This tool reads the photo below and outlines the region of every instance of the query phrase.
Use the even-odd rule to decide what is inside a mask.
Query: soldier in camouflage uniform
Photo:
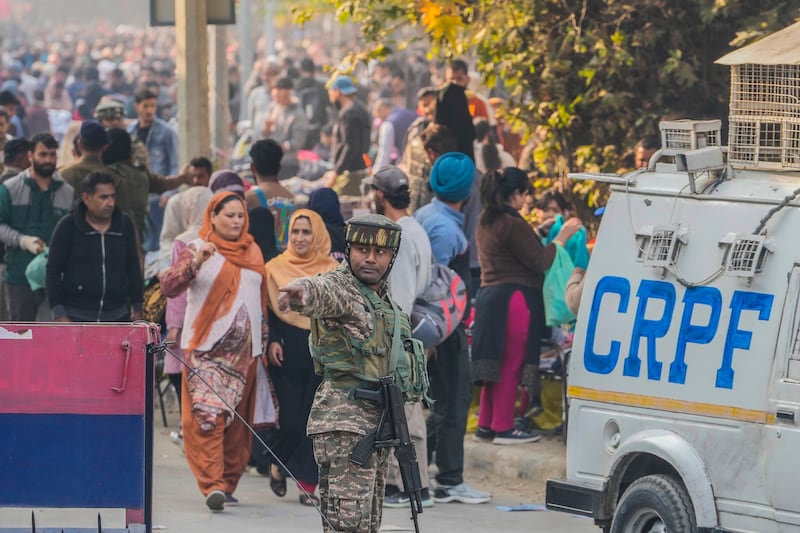
[[[386,279],[395,258],[400,241],[401,227],[382,215],[367,215],[351,219],[346,230],[346,265],[320,276],[297,279],[284,288],[279,304],[281,311],[293,310],[311,317],[311,350],[316,372],[324,377],[311,408],[307,430],[314,443],[314,450],[319,469],[320,502],[325,532],[377,533],[380,527],[389,449],[376,449],[364,468],[351,462],[348,455],[370,430],[378,426],[384,408],[363,400],[353,400],[351,392],[356,387],[376,389],[375,384],[368,381],[388,374],[394,319],[401,319],[401,340],[411,339],[408,317],[390,299]]]
[[[126,129],[127,126],[124,119],[124,107],[122,103],[112,98],[108,98],[102,100],[95,110],[95,117],[106,130],[117,128]],[[132,146],[132,158],[133,166],[138,167],[149,168],[149,154],[146,146],[137,136],[131,136]]]

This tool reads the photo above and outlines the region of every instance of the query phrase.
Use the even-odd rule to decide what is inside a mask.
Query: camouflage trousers
[[[331,432],[313,435],[314,453],[319,469],[319,483],[320,505],[323,514],[331,524],[323,521],[323,532],[328,533],[378,533],[381,522],[389,449],[375,450],[366,466],[362,467],[349,461],[349,454],[363,436],[347,432]]]

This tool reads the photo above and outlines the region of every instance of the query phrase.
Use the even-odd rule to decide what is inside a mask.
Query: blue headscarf
[[[450,152],[440,156],[434,164],[430,172],[430,186],[436,196],[446,201],[455,202],[463,201],[469,197],[475,176],[475,167],[471,157],[459,152]]]

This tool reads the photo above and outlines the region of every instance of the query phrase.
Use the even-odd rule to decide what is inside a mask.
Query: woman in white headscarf
[[[213,193],[208,187],[192,187],[181,194],[179,199],[182,219],[187,229],[176,237],[172,245],[171,264],[175,264],[181,252],[189,243],[198,238],[198,234],[202,225],[204,213]],[[180,346],[180,334],[183,327],[186,308],[187,293],[183,292],[177,297],[167,299],[166,315],[165,320],[168,332],[167,337],[167,342],[174,342],[170,349],[183,356]],[[170,382],[175,389],[180,406],[182,364],[172,354],[166,353],[164,363],[164,373],[168,375]],[[179,432],[173,436],[173,440],[182,438]]]

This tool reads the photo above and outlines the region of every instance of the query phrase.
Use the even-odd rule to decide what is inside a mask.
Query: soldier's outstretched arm
[[[287,310],[291,310],[312,318],[336,318],[356,315],[361,310],[359,306],[360,298],[350,290],[349,284],[339,277],[322,275],[293,280],[290,284],[281,289],[282,294],[279,300],[280,311],[285,312],[281,302],[285,302]]]

